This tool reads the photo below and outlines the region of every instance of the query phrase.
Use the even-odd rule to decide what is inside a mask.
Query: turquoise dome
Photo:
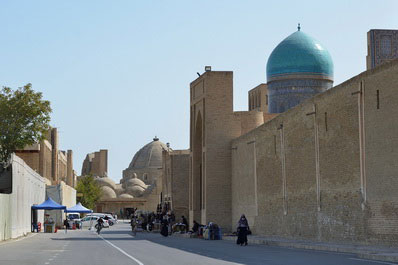
[[[333,63],[329,53],[318,41],[299,30],[300,31],[295,32],[282,41],[273,51],[270,56],[267,63],[267,80],[270,81],[282,78],[289,75],[316,75],[326,79],[333,80]]]

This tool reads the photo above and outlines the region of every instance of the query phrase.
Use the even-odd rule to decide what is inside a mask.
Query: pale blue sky
[[[329,1],[260,1],[117,1],[53,1],[36,1],[1,0],[0,5],[0,61],[0,85],[15,88],[30,82],[35,90],[43,92],[44,98],[51,101],[53,111],[51,125],[60,129],[60,148],[74,150],[74,167],[80,175],[82,162],[86,154],[101,149],[109,149],[108,175],[118,182],[122,172],[129,164],[135,152],[157,135],[163,143],[170,142],[173,149],[184,149],[189,147],[189,83],[197,77],[196,72],[203,72],[205,65],[211,65],[214,70],[234,71],[234,110],[247,110],[247,91],[257,85],[266,81],[265,68],[268,57],[277,44],[297,29],[297,22],[301,23],[303,31],[317,39],[329,50],[333,59],[336,85],[364,71],[366,67],[366,34],[369,29],[379,28],[398,29],[398,1],[343,0]]]

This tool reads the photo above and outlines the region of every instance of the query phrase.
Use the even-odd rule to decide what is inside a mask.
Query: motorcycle
[[[100,234],[101,229],[102,231],[103,225],[101,224],[96,224],[95,227],[97,230],[97,234]]]

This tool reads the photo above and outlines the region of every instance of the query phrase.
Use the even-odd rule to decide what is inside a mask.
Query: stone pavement
[[[375,246],[367,245],[369,246],[338,243],[333,243],[317,242],[301,240],[288,239],[284,238],[272,237],[266,237],[250,235],[248,238],[248,244],[258,244],[283,247],[313,250],[346,253],[351,253],[356,254],[359,258],[382,261],[391,262],[398,262],[398,248],[394,248]],[[236,236],[224,236],[222,240],[236,241]],[[186,237],[190,237],[190,234],[179,234],[177,233],[172,236]]]

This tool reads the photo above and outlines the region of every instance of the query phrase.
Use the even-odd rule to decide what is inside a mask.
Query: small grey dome
[[[95,180],[101,187],[103,186],[107,186],[114,190],[115,190],[116,186],[116,183],[111,179],[107,177],[97,177],[99,178],[95,178]]]
[[[152,142],[149,143],[140,149],[134,156],[130,164],[128,169],[132,169],[153,168],[157,168],[155,169],[162,167],[162,152],[163,150],[167,150],[167,146],[163,143],[159,141],[160,140],[156,137],[155,137]]]
[[[134,197],[132,195],[124,193],[125,194],[121,194],[119,197],[119,198],[128,199],[133,199]]]
[[[145,189],[147,188],[147,185],[141,180],[137,178],[133,178],[128,180],[125,182],[125,187],[130,187],[137,186],[141,187]]]
[[[145,189],[145,188],[138,186],[131,186],[133,187],[128,187],[127,189],[128,193],[133,195],[134,197],[138,197],[142,195],[144,193]]]
[[[115,191],[111,188],[107,186],[103,186],[101,187],[102,193],[102,199],[108,199],[115,198],[117,197]]]

